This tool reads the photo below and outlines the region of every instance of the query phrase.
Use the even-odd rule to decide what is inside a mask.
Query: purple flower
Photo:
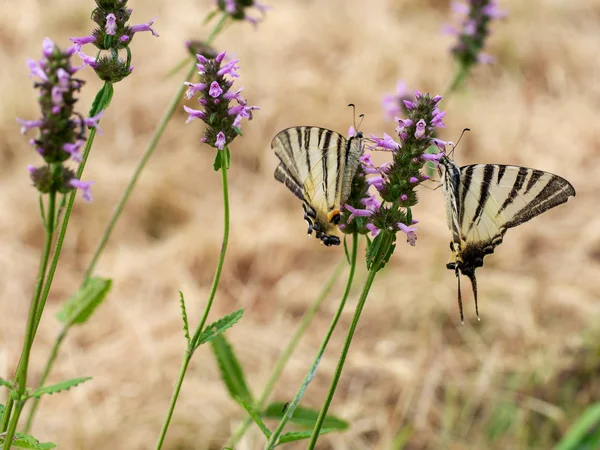
[[[112,13],[111,13],[106,16],[106,22],[105,31],[107,35],[115,35],[117,23],[116,25],[116,16]]]
[[[421,155],[421,158],[426,161],[437,162],[446,155],[442,152],[439,153],[435,154],[425,153]]]
[[[82,46],[86,44],[95,42],[96,41],[96,37],[92,35],[91,36],[79,37],[73,37],[69,38],[75,45],[73,46],[75,50],[75,52],[79,52]]]
[[[102,110],[94,116],[84,119],[83,118],[83,122],[86,126],[97,129],[98,134],[103,134],[102,130],[99,127],[99,123],[98,123],[100,119],[104,114],[104,110]]]
[[[79,68],[83,68],[87,65],[95,69],[99,68],[99,64],[97,63],[95,58],[89,56],[82,52],[77,52],[78,56],[82,59],[83,62],[81,67]]]
[[[415,177],[410,177],[409,180],[410,183],[413,184],[419,183],[419,179]]]
[[[385,132],[383,138],[379,138],[371,134],[371,138],[375,141],[375,146],[388,150],[394,151],[400,149],[400,144],[395,141],[388,135]]]
[[[381,230],[371,223],[367,223],[366,226],[366,227],[371,233],[373,237],[375,237],[379,234]]]
[[[253,0],[216,0],[217,7],[222,11],[228,14],[233,20],[245,20],[255,25],[259,23],[260,20],[247,14],[246,10],[254,6],[263,16],[270,7]]]
[[[89,182],[84,182],[75,178],[72,178],[69,183],[73,188],[81,190],[84,200],[90,203],[92,200],[91,185],[95,183],[93,181]]]
[[[23,136],[29,129],[36,128],[42,126],[43,122],[43,120],[29,120],[29,121],[19,118],[17,118],[18,123],[22,125],[21,126],[20,132]]]
[[[348,222],[352,221],[355,217],[369,217],[373,215],[373,211],[372,210],[364,209],[359,209],[355,208],[350,205],[346,204],[345,209],[352,213],[351,214],[348,219]]]
[[[413,110],[416,106],[417,105],[413,102],[408,100],[403,100],[403,102],[405,106],[408,111]]]
[[[30,78],[34,76],[38,77],[44,82],[48,81],[47,75],[46,74],[38,62],[28,58],[26,61],[28,66],[30,70]]]
[[[386,94],[383,98],[382,103],[382,107],[384,111],[386,118],[391,119],[405,112],[405,107],[402,101],[412,99],[412,95],[408,93],[405,83],[401,80],[398,80],[396,88],[396,92],[393,94]]]
[[[190,123],[192,120],[197,119],[205,120],[206,118],[206,114],[205,112],[201,110],[197,110],[190,108],[185,105],[184,104],[184,109],[189,115],[185,123]]]
[[[51,56],[52,52],[54,51],[55,45],[52,40],[48,38],[44,38],[42,45],[42,51],[43,55],[47,58],[47,57]]]
[[[405,233],[407,237],[407,241],[411,246],[415,246],[417,238],[417,236],[415,232],[417,229],[413,227],[409,227],[404,224],[405,223],[399,222],[397,224],[399,230]]]
[[[219,85],[216,81],[213,81],[210,86],[209,91],[209,95],[214,98],[216,99],[217,98],[223,94],[223,91]]]
[[[159,37],[159,34],[154,31],[151,27],[152,24],[157,20],[158,16],[155,16],[154,18],[147,23],[146,24],[142,24],[131,26],[131,32],[134,33],[149,31],[151,32],[153,36],[158,37]]]
[[[78,163],[82,161],[82,156],[79,151],[81,146],[84,142],[83,140],[79,140],[74,143],[65,143],[63,146],[64,151],[70,154],[72,160]]]
[[[434,138],[430,141],[435,145],[443,152],[445,151],[446,145],[453,145],[452,142],[448,141],[448,142],[435,138]]]
[[[424,120],[425,119],[421,119],[417,122],[416,126],[415,137],[418,139],[422,139],[425,134],[426,128],[426,124]]]
[[[215,145],[219,150],[223,150],[225,146],[226,142],[226,138],[224,133],[222,131],[218,133],[216,138]]]
[[[207,84],[203,83],[196,83],[184,82],[184,85],[188,86],[188,89],[184,95],[188,99],[192,98],[196,93],[205,89]]]

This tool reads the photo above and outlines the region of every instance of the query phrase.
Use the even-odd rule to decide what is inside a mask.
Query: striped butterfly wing
[[[295,195],[303,201],[304,215],[307,222],[309,235],[314,230],[317,238],[322,240],[325,245],[339,245],[339,237],[330,234],[339,221],[341,205],[346,201],[350,193],[351,182],[356,172],[362,152],[361,134],[348,139],[333,131],[318,127],[292,127],[278,133],[274,138],[271,145],[280,162],[275,171],[275,178],[286,185]]]
[[[457,176],[457,167],[451,162],[447,161],[447,184],[449,215],[449,225],[453,233],[453,249],[455,253],[447,266],[458,274],[458,270],[471,279],[477,308],[477,287],[475,273],[476,268],[481,267],[485,256],[494,252],[495,248],[500,244],[507,229],[517,226],[556,206],[566,202],[570,196],[575,196],[575,190],[568,181],[556,175],[535,169],[516,166],[483,164],[460,167],[460,177]],[[459,304],[462,318],[462,306],[459,283]],[[452,182],[452,173],[454,173],[454,182]]]

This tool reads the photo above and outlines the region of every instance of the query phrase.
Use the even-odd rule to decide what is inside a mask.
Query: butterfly
[[[454,270],[458,281],[458,298],[461,320],[464,321],[459,272],[468,277],[472,285],[477,316],[479,320],[475,270],[483,265],[484,256],[494,252],[495,248],[502,243],[505,231],[526,222],[552,208],[566,202],[570,196],[575,196],[575,189],[567,180],[551,173],[535,169],[510,165],[480,164],[459,167],[445,155],[440,160],[441,184],[445,194],[448,226],[452,234],[450,248],[453,253],[447,265],[447,269]]]
[[[347,139],[338,133],[324,128],[307,126],[288,128],[279,132],[272,140],[271,147],[280,161],[274,173],[275,179],[286,185],[290,191],[303,201],[304,218],[307,223],[309,236],[314,231],[316,237],[326,246],[339,245],[341,239],[333,232],[341,219],[341,209],[350,195],[352,181],[360,163],[359,159],[364,150],[363,135],[359,132]]]

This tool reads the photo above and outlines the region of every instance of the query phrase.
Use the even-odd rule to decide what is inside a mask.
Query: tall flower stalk
[[[117,204],[86,270],[82,283],[82,287],[89,281],[94,274],[94,270],[101,255],[143,171],[154,152],[169,122],[179,105],[186,87],[182,82],[176,92],[156,128],[129,182]],[[210,45],[222,30],[228,18],[227,14],[223,14],[210,33],[205,43],[189,42],[188,49],[192,54],[201,53],[207,56],[216,56],[216,51],[213,55]],[[55,341],[39,383],[40,387],[45,383],[51,372],[65,338],[73,324],[68,322],[59,333]],[[35,397],[27,419],[25,430],[30,430],[41,399]],[[97,38],[93,35],[82,38],[71,38],[79,48],[86,43],[95,42]],[[194,59],[184,79],[190,79],[196,70],[196,64]],[[150,30],[151,24],[133,26],[141,31]],[[102,17],[96,13],[96,17]],[[110,23],[114,25],[112,19]],[[115,38],[113,34],[111,40]]]
[[[417,91],[415,95],[415,101],[404,100],[408,118],[396,118],[398,141],[385,134],[383,138],[371,136],[376,145],[372,148],[392,152],[392,161],[378,167],[372,163],[369,154],[362,156],[363,169],[367,176],[366,184],[374,188],[381,200],[367,191],[361,201],[362,207],[346,205],[346,213],[341,219],[347,223],[346,228],[354,226],[363,232],[367,230],[375,237],[368,247],[366,260],[369,273],[363,289],[335,371],[333,379],[313,430],[308,449],[314,449],[324,421],[336,390],[353,337],[370,290],[377,274],[388,262],[395,249],[397,232],[403,233],[408,243],[413,247],[416,243],[417,237],[414,225],[417,221],[412,218],[412,209],[418,202],[416,191],[417,186],[428,177],[421,172],[426,161],[438,161],[444,153],[430,154],[426,153],[430,144],[434,144],[441,149],[445,148],[445,143],[433,137],[435,128],[444,127],[443,120],[445,113],[439,109],[438,104],[441,100],[441,96],[431,97],[427,94],[423,95]]]
[[[184,109],[189,114],[186,124],[197,118],[205,122],[206,126],[202,141],[217,150],[214,168],[221,171],[224,208],[224,229],[221,250],[209,296],[200,321],[192,338],[188,340],[188,344],[171,400],[156,446],[157,450],[162,448],[188,366],[195,351],[201,343],[201,337],[217,291],[227,248],[229,233],[229,201],[227,172],[230,162],[229,144],[241,133],[240,128],[243,119],[252,120],[252,111],[259,109],[255,106],[249,106],[241,94],[243,87],[233,92],[234,79],[239,77],[237,72],[239,60],[226,61],[226,53],[222,52],[212,59],[199,54],[197,56],[200,79],[198,83],[186,82],[187,90],[185,96],[189,99],[197,95],[201,109],[195,109],[184,105]]]
[[[45,236],[38,274],[30,306],[23,347],[14,380],[14,395],[9,396],[1,424],[2,432],[6,432],[3,448],[10,448],[22,410],[27,400],[26,389],[30,354],[39,321],[44,308],[46,297],[43,293],[44,282],[51,254],[51,247],[58,220],[57,211],[57,195],[71,193],[74,198],[76,188],[82,190],[84,199],[91,202],[90,182],[81,181],[81,172],[76,173],[66,164],[70,160],[81,163],[83,158],[80,149],[87,141],[86,132],[90,126],[94,134],[103,111],[98,112],[95,116],[85,118],[73,108],[77,101],[76,95],[84,84],[74,76],[79,69],[71,64],[71,58],[75,51],[74,46],[63,51],[54,44],[49,38],[43,40],[42,50],[43,56],[39,61],[28,60],[31,76],[36,78],[34,87],[39,90],[39,102],[42,116],[37,120],[28,120],[18,119],[23,134],[32,129],[38,129],[38,136],[29,141],[38,155],[42,157],[44,164],[37,167],[29,166],[29,173],[34,186],[40,193],[41,216],[45,231]]]
[[[444,32],[457,37],[457,42],[451,47],[451,52],[458,64],[457,72],[445,95],[456,90],[466,78],[472,68],[479,63],[487,64],[495,62],[495,58],[483,52],[488,37],[490,33],[490,26],[493,20],[502,18],[507,14],[498,8],[496,0],[470,0],[465,3],[454,1],[451,8],[459,21],[459,26],[448,25],[444,26]]]

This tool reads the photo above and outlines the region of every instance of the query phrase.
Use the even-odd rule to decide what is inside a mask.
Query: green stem
[[[44,285],[41,298],[36,313],[34,335],[37,332],[45,304],[48,297],[60,256],[71,214],[77,193],[77,190],[73,190],[69,195],[69,197],[59,231],[52,259]],[[76,178],[80,179],[83,173],[95,136],[97,132],[96,128],[92,128],[82,157],[82,161],[79,165],[76,174]],[[55,217],[49,213],[48,213],[48,217]]]
[[[278,440],[286,424],[290,420],[308,385],[315,375],[318,365],[323,355],[327,345],[342,313],[352,285],[356,264],[357,257],[358,235],[353,233],[350,269],[345,290],[339,306],[333,319],[321,344],[317,354],[310,369],[305,377],[301,386],[293,400],[289,403],[284,415],[277,428],[272,434],[264,449],[271,450],[278,444]]]
[[[314,302],[305,313],[298,328],[281,354],[271,375],[261,395],[254,405],[255,409],[260,411],[264,408],[265,404],[288,361],[321,305],[330,292],[340,275],[345,265],[345,259],[342,259],[339,263]],[[247,429],[253,422],[250,417],[246,417],[225,445],[225,447],[232,447],[238,443],[245,433]]]
[[[220,156],[221,164],[224,210],[224,232],[219,259],[215,273],[207,304],[204,310],[203,315],[194,335],[191,340],[191,348],[194,349],[197,345],[200,335],[203,330],[214,299],[217,291],[223,266],[228,243],[229,231],[229,201],[228,190],[227,167],[227,158],[225,153],[229,151],[227,147],[223,150],[217,150],[222,152]]]
[[[45,241],[41,257],[39,269],[34,291],[30,307],[22,353],[15,377],[17,388],[16,410],[11,414],[14,401],[10,402],[10,409],[3,414],[7,416],[8,424],[7,432],[4,445],[4,449],[10,449],[19,418],[25,401],[23,398],[27,384],[27,377],[29,360],[31,348],[35,337],[36,327],[36,315],[39,308],[43,307],[40,301],[40,297],[48,264],[54,234],[55,222],[54,222],[56,202],[56,192],[52,190],[49,194]],[[12,395],[8,398],[13,399]]]
[[[181,367],[178,379],[171,399],[169,408],[165,420],[163,424],[156,448],[157,450],[161,449],[174,411],[175,407],[187,369],[193,353],[189,347],[186,351],[182,366]]]
[[[443,96],[447,103],[449,98],[459,87],[464,81],[467,77],[469,73],[469,69],[462,64],[455,74],[453,79],[446,90]]]
[[[44,386],[47,380],[58,354],[61,345],[69,328],[65,327],[61,331],[57,337],[48,360],[42,376],[38,384],[38,388]],[[28,415],[24,432],[27,434],[30,432],[33,422],[34,417],[38,407],[41,396],[33,399],[32,405]]]
[[[173,393],[168,411],[156,446],[156,450],[161,450],[170,423],[189,362],[194,351],[197,346],[197,342],[206,322],[209,313],[217,290],[224,262],[228,242],[229,232],[229,205],[226,152],[229,150],[226,148],[223,150],[218,150],[220,153],[223,192],[224,210],[224,232],[220,255],[208,300],[204,310],[202,318],[191,341],[190,342],[183,362],[178,380]]]
[[[306,450],[312,450],[315,446],[334,394],[351,344],[352,339],[363,309],[369,292],[376,274],[380,267],[380,263],[374,263],[370,270],[362,292],[343,348],[341,354],[339,361],[324,404],[323,405],[312,433],[310,442]]]

